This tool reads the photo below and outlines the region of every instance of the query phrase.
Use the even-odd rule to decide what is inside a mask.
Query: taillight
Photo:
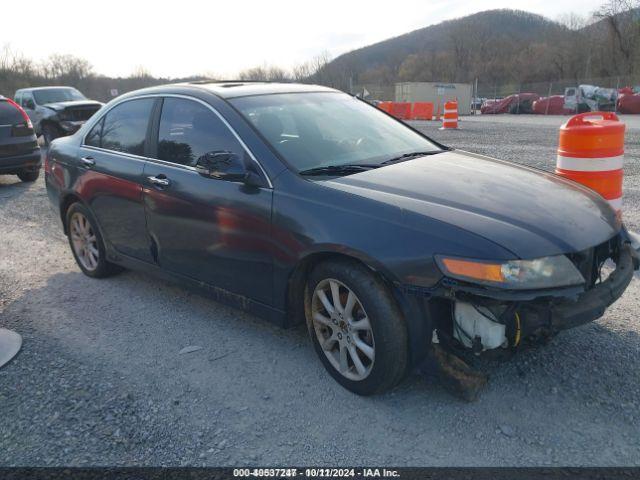
[[[24,109],[22,107],[12,100],[7,98],[6,101],[17,109],[21,114],[28,128],[32,129],[33,127],[32,123],[28,115]]]

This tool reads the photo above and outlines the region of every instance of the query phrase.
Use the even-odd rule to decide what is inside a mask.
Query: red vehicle
[[[618,96],[617,107],[617,112],[624,114],[640,114],[640,94],[633,94],[625,93]]]
[[[505,113],[520,114],[533,113],[532,107],[532,103],[539,98],[539,95],[532,93],[522,93],[518,94],[514,94],[499,100],[487,100],[481,108],[481,114],[501,114]]]
[[[574,109],[565,108],[565,97],[562,95],[554,95],[549,97],[543,97],[533,102],[532,108],[534,114],[551,115],[555,115],[572,114],[576,113]]]

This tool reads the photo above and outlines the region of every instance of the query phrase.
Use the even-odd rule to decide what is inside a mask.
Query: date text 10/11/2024
[[[239,468],[233,470],[233,476],[239,478],[262,477],[266,478],[273,477],[280,478],[287,477],[292,478],[296,477],[315,478],[324,478],[331,477],[335,478],[348,477],[377,478],[389,478],[400,477],[399,471],[395,470],[383,468],[364,468],[360,469],[348,468],[307,468],[303,470],[294,468]]]

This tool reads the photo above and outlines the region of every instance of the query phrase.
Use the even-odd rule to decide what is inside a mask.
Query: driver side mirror
[[[244,162],[239,155],[228,151],[214,151],[206,153],[198,159],[195,168],[201,175],[218,179],[232,181],[242,181],[246,178],[248,173]]]
[[[197,161],[195,168],[201,175],[212,178],[229,181],[239,181],[243,182],[248,186],[254,186],[258,187],[262,186],[262,178],[248,167],[244,157],[235,153],[228,151],[213,151],[203,154]]]

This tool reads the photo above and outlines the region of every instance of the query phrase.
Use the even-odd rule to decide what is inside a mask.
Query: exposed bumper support
[[[504,318],[504,323],[513,331],[518,330],[518,338],[524,338],[539,333],[554,332],[575,327],[600,318],[608,307],[622,295],[633,278],[634,273],[640,266],[640,237],[632,233],[629,240],[621,245],[615,269],[604,282],[600,283],[585,292],[583,286],[532,291],[499,290],[494,288],[484,288],[476,285],[460,283],[455,281],[442,281],[436,288],[419,290],[415,288],[406,288],[407,293],[432,299],[437,298],[453,301],[460,301],[489,306],[510,305],[519,316],[517,327],[513,327],[514,317]]]
[[[582,294],[574,301],[566,300],[556,304],[551,309],[551,324],[554,329],[560,330],[574,327],[594,320],[601,317],[604,313],[606,308],[616,301],[624,292],[631,281],[634,271],[634,256],[638,254],[632,249],[631,245],[625,244],[621,250],[619,259],[615,269],[606,281],[597,285],[590,290]]]

